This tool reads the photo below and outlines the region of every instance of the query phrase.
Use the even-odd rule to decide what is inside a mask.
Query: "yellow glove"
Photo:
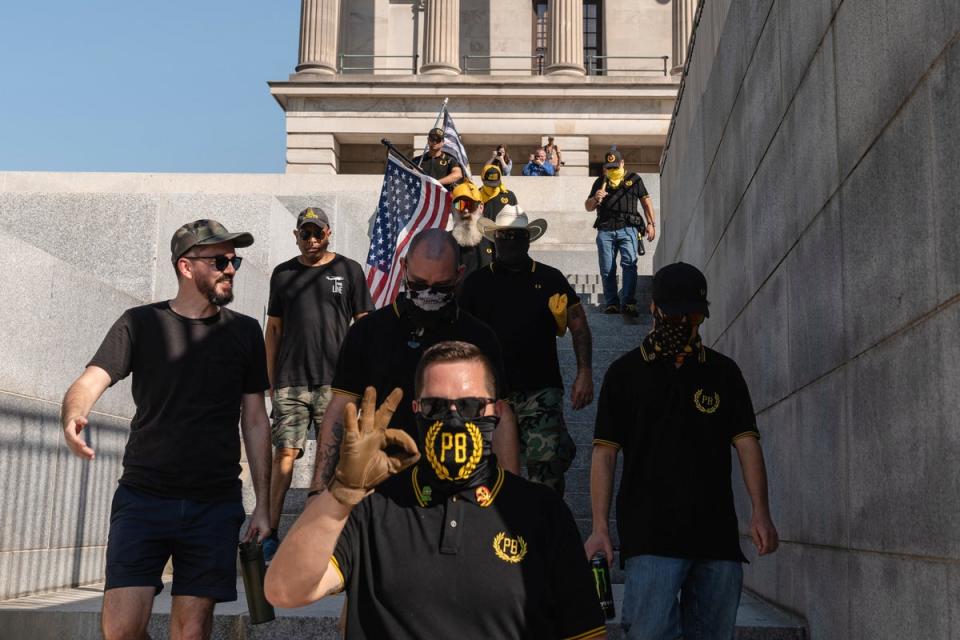
[[[328,489],[331,495],[341,503],[350,506],[357,504],[377,485],[392,475],[396,474],[417,462],[420,456],[414,440],[401,429],[388,429],[387,425],[403,395],[399,388],[395,389],[375,411],[376,393],[373,387],[366,387],[362,401],[362,411],[358,420],[357,406],[352,402],[347,405],[345,411],[345,426],[339,461]],[[387,454],[386,448],[392,445],[402,449],[398,454]]]
[[[554,317],[555,322],[557,326],[557,336],[562,338],[565,334],[567,329],[567,309],[568,299],[566,294],[555,294],[549,298],[548,303],[550,310]]]

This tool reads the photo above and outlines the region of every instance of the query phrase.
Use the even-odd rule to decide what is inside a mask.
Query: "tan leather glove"
[[[356,505],[380,483],[417,462],[420,456],[415,441],[405,432],[398,429],[388,429],[387,425],[403,396],[402,390],[397,388],[392,391],[380,406],[376,408],[376,390],[372,387],[367,387],[363,396],[359,420],[356,403],[350,402],[345,409],[345,426],[338,464],[328,490],[332,496],[342,504],[350,506]],[[389,454],[384,450],[389,446],[396,446],[402,450],[397,454]]]

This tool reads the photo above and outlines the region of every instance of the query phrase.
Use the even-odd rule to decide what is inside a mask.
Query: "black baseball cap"
[[[605,169],[618,167],[623,158],[621,152],[614,146],[607,151],[605,155],[603,168]]]
[[[306,224],[313,224],[322,229],[329,227],[329,221],[326,213],[320,207],[309,207],[300,212],[297,221],[297,230]]]
[[[428,133],[428,138],[437,141],[441,141],[445,138],[445,134],[443,129],[439,128],[432,128]]]
[[[652,296],[654,304],[666,315],[685,315],[691,313],[702,313],[705,317],[709,317],[707,294],[707,283],[704,275],[698,268],[686,263],[678,262],[666,266],[657,271],[653,278],[652,289]]]
[[[226,242],[232,242],[235,248],[248,247],[254,243],[253,235],[247,232],[231,233],[218,221],[207,219],[201,219],[181,226],[174,234],[171,240],[171,258],[174,262],[195,246],[211,245]]]

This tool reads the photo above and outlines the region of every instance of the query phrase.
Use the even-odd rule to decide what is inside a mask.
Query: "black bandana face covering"
[[[420,484],[431,487],[432,494],[448,495],[479,486],[487,482],[492,471],[496,469],[497,463],[492,451],[493,433],[499,421],[498,416],[485,416],[466,420],[453,412],[449,412],[441,419],[428,419],[417,413],[416,417],[419,439],[418,444],[423,455],[418,463]]]
[[[655,315],[655,327],[642,342],[642,354],[647,361],[660,360],[673,360],[681,363],[685,357],[695,353],[699,355],[702,349],[702,341],[696,330],[697,324],[687,321],[679,323],[667,323]]]

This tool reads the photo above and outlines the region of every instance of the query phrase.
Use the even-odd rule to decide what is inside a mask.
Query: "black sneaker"
[[[607,305],[604,311],[605,314],[619,314],[620,310],[618,306],[613,304],[609,304],[611,305]]]
[[[635,318],[639,316],[637,305],[635,304],[628,304],[623,307],[622,311],[623,315],[633,318]]]

